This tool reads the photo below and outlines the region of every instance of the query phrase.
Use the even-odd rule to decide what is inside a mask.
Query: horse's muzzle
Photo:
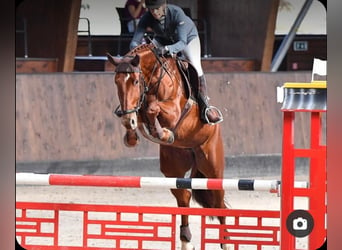
[[[123,126],[127,129],[130,129],[135,130],[137,128],[138,124],[137,117],[137,113],[136,112],[132,113],[126,114],[121,117],[121,122]]]

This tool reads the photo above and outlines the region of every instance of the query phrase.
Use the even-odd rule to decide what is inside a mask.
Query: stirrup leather
[[[222,122],[223,120],[223,116],[221,112],[217,107],[213,106],[208,106],[210,107],[206,107],[204,113],[204,117],[206,121],[206,123],[211,124],[209,125],[214,125]],[[216,111],[217,111],[219,119],[218,121],[214,122],[209,121],[208,116],[209,115],[207,115],[210,110],[212,110],[212,109]]]

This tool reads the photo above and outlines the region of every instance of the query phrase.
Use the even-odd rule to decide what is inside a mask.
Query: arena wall
[[[148,141],[143,138],[138,146],[134,148],[128,148],[123,145],[122,138],[125,132],[118,118],[113,116],[112,111],[118,105],[118,101],[112,73],[77,73],[17,74],[16,79],[16,156],[17,164],[49,162],[68,162],[79,161],[90,162],[109,161],[132,158],[158,158],[158,145]],[[276,102],[276,86],[282,86],[284,82],[309,82],[311,78],[310,72],[294,72],[273,73],[252,72],[248,73],[206,73],[209,89],[210,103],[220,108],[223,113],[225,119],[222,125],[222,131],[226,156],[272,155],[281,153],[282,145],[282,119],[281,104]],[[300,130],[296,138],[298,145],[309,145],[308,141],[310,130],[304,119],[299,119]]]

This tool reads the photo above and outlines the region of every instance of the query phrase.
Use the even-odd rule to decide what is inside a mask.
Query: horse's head
[[[142,77],[139,65],[140,58],[138,54],[133,57],[128,56],[121,58],[117,58],[107,54],[108,59],[112,64],[116,66],[115,73],[115,83],[117,87],[117,92],[120,103],[120,106],[115,110],[115,114],[119,117],[121,117],[123,126],[129,129],[136,129],[138,124],[137,123],[137,112],[140,108],[143,101],[142,98],[143,91],[142,87],[143,87],[140,83],[141,77]]]
[[[116,66],[115,71],[115,83],[117,87],[117,92],[120,103],[119,107],[116,109],[115,114],[119,116],[124,127],[129,130],[136,129],[138,125],[138,113],[148,113],[148,116],[141,116],[139,121],[154,123],[154,119],[158,116],[161,109],[159,104],[164,103],[163,107],[167,109],[164,105],[173,106],[173,112],[164,112],[159,116],[168,126],[172,126],[179,117],[181,109],[179,104],[182,90],[181,85],[181,77],[177,69],[175,61],[171,58],[159,57],[153,44],[143,44],[133,49],[122,58],[114,57],[108,54],[107,55],[109,62]]]

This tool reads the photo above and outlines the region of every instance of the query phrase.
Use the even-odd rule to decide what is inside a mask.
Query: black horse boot
[[[200,117],[203,122],[206,123],[213,125],[219,123],[223,121],[223,117],[221,112],[217,107],[211,106],[209,105],[208,101],[209,99],[207,95],[207,87],[206,80],[204,75],[203,75],[199,77],[198,100],[198,101],[200,112]]]

